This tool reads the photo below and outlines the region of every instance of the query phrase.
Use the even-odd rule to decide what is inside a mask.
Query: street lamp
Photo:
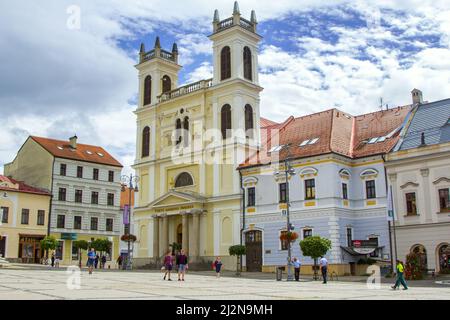
[[[288,154],[284,161],[284,170],[281,171],[285,174],[286,188],[286,209],[287,225],[287,229],[286,227],[287,232],[292,232],[290,231],[294,229],[290,222],[290,209],[289,186],[289,177],[295,175],[295,169],[291,166],[290,161],[291,154],[290,153],[290,143],[281,148],[280,152],[285,149]],[[288,247],[288,251],[287,264],[288,270],[287,281],[294,281],[294,276],[292,272],[291,244],[290,238],[287,241]],[[277,171],[273,175],[277,176],[281,173]]]
[[[126,185],[128,185],[129,192],[128,207],[128,215],[127,224],[125,230],[125,234],[128,236],[130,235],[131,227],[131,211],[132,203],[131,198],[132,192],[139,192],[138,187],[139,177],[135,175],[131,174],[129,176],[125,175],[121,176],[122,187],[121,191],[124,192],[126,191]],[[128,237],[127,260],[124,264],[124,269],[131,270],[132,265],[131,262],[131,257],[130,238]]]

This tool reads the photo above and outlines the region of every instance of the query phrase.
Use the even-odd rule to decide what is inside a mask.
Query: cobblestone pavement
[[[406,291],[400,290],[392,291],[389,284],[382,284],[380,289],[368,289],[365,282],[333,281],[325,285],[320,282],[305,280],[298,282],[275,281],[274,279],[264,279],[225,277],[217,279],[211,274],[188,273],[185,282],[178,282],[176,275],[171,278],[175,281],[163,281],[161,273],[157,272],[121,271],[111,271],[95,272],[91,275],[82,269],[79,289],[68,289],[67,282],[70,276],[64,268],[50,270],[41,268],[2,268],[0,272],[0,300],[19,299],[151,299],[190,299],[199,300],[218,299],[222,300],[287,299],[377,299],[385,300],[394,299],[450,299],[450,285],[437,285],[433,287],[412,287]]]

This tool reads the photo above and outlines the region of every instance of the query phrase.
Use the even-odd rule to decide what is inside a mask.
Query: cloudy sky
[[[211,33],[214,8],[219,10],[221,20],[232,15],[233,1],[197,0],[134,0],[0,1],[0,174],[4,163],[10,162],[29,134],[64,139],[76,133],[81,143],[102,145],[128,167],[134,162],[135,120],[134,114],[137,92],[137,73],[134,67],[140,43],[144,42],[147,49],[153,47],[156,35],[160,35],[162,47],[170,50],[174,41],[178,43],[182,68],[180,76],[181,84],[211,77],[211,44],[207,37]],[[260,81],[264,89],[261,98],[261,115],[280,122],[291,114],[298,116],[335,107],[354,115],[379,110],[380,98],[391,107],[411,103],[410,92],[415,86],[423,91],[425,100],[438,100],[450,97],[450,2],[419,0],[347,1],[299,0],[240,0],[239,4],[242,15],[249,20],[251,10],[255,9],[259,24],[258,31],[264,38],[260,47]],[[73,19],[79,8],[80,20]]]

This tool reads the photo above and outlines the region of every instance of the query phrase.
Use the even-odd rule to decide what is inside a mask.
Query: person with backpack
[[[408,287],[404,278],[404,266],[402,261],[398,260],[397,261],[396,269],[397,271],[397,277],[396,282],[394,286],[392,286],[392,289],[395,290],[400,286],[400,283],[403,287],[403,290],[408,290]]]

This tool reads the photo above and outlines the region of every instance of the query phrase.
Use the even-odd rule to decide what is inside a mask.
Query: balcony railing
[[[154,49],[141,55],[140,62],[141,63],[150,60],[154,58],[159,57],[163,59],[177,63],[177,58],[176,54],[161,49],[157,50]]]
[[[186,85],[162,94],[158,97],[158,103],[164,102],[175,98],[189,94],[193,92],[208,88],[212,86],[212,79],[207,79],[209,80],[203,80],[190,84]]]
[[[216,33],[221,31],[232,27],[236,25],[240,25],[243,28],[252,32],[256,32],[256,24],[248,20],[241,17],[239,19],[239,23],[235,23],[234,17],[230,17],[215,24],[215,28],[214,32]]]

